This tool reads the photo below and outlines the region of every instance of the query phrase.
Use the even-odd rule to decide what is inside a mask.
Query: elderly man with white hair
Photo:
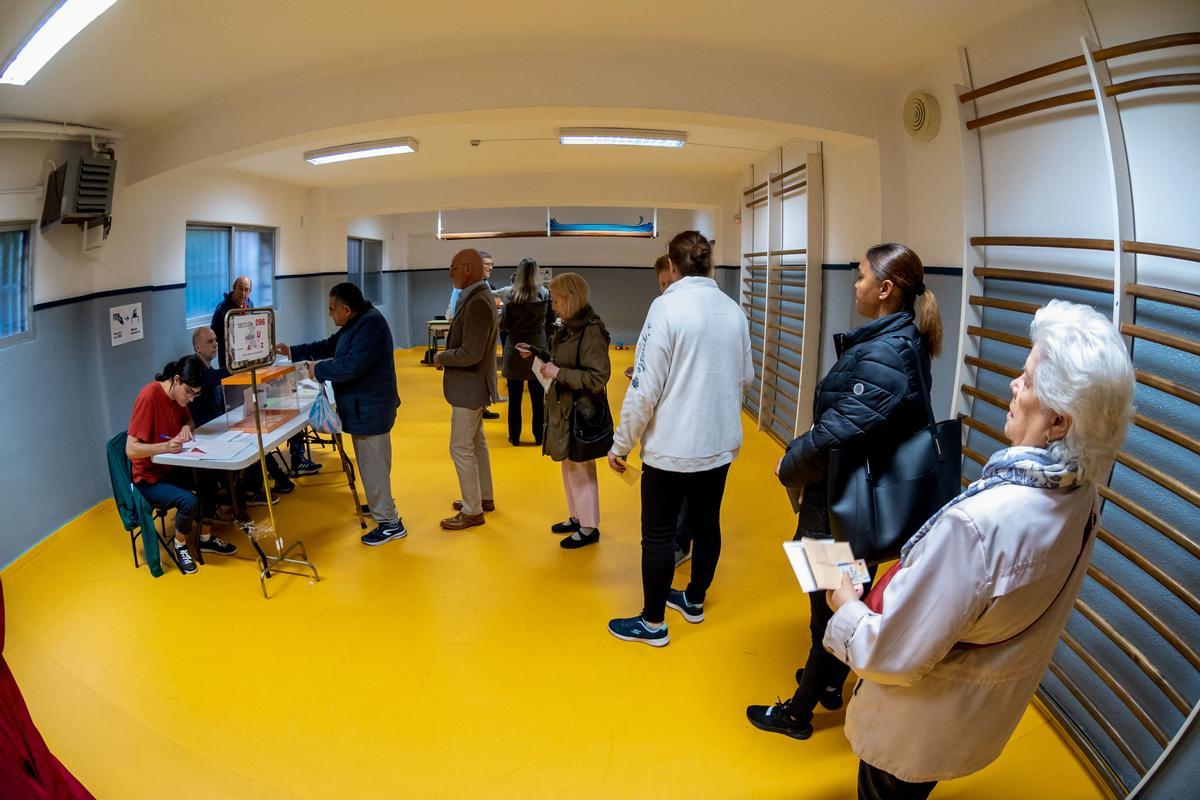
[[[931,518],[905,545],[898,565],[877,582],[864,603],[847,580],[827,597],[834,614],[824,634],[824,646],[862,678],[848,709],[845,730],[859,761],[859,798],[925,798],[937,782],[977,772],[996,758],[1015,729],[1043,675],[1083,582],[1098,526],[1097,483],[1103,482],[1131,421],[1134,375],[1124,343],[1111,322],[1089,307],[1054,300],[1037,312],[1030,328],[1034,345],[1021,374],[1011,382],[1011,400],[1004,430],[1012,445],[992,455],[978,480]]]

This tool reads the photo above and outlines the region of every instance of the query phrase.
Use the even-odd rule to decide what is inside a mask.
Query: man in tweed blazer
[[[450,451],[460,485],[461,499],[453,504],[458,513],[440,522],[444,529],[461,530],[484,523],[484,511],[494,510],[494,495],[488,450],[482,427],[483,414],[489,404],[498,399],[495,352],[498,330],[498,318],[494,296],[486,284],[483,261],[478,250],[468,249],[455,254],[450,267],[451,282],[460,291],[447,339],[447,348],[435,355],[434,364],[444,369],[443,394],[452,408],[450,442]]]

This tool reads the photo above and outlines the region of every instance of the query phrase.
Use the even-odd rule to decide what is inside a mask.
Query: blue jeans
[[[155,483],[138,482],[135,487],[150,504],[157,508],[172,508],[176,509],[175,526],[177,532],[185,536],[191,533],[193,521],[201,518],[201,503],[193,492],[162,480]]]

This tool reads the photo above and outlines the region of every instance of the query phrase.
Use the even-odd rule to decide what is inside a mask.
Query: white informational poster
[[[226,330],[227,364],[229,371],[234,373],[257,367],[269,366],[275,359],[274,312],[270,309],[238,309],[230,311],[226,317]]]
[[[111,341],[112,347],[143,339],[143,327],[142,306],[140,302],[110,308],[110,321]]]

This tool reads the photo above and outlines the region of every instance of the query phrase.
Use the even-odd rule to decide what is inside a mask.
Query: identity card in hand
[[[783,547],[799,583],[805,592],[837,589],[841,584],[843,575],[848,575],[855,586],[867,583],[869,579],[866,563],[861,559],[855,559],[848,543],[827,539],[802,538],[796,541],[784,542]]]

